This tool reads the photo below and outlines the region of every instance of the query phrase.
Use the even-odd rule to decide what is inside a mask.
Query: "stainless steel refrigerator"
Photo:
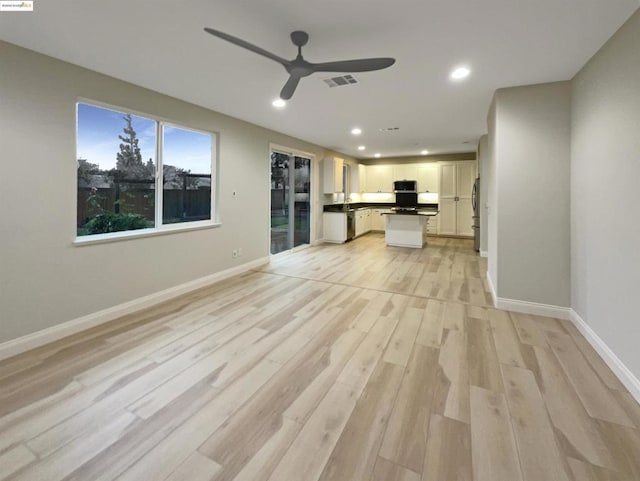
[[[476,178],[473,186],[472,195],[473,219],[474,243],[474,248],[476,252],[480,252],[480,177]]]

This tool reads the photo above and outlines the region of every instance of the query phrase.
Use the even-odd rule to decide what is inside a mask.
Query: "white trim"
[[[492,298],[494,306],[499,309],[517,312],[561,319],[566,320],[570,320],[570,308],[566,307],[537,303],[525,301],[497,297],[494,284],[488,270],[486,275],[489,288]]]
[[[73,224],[73,233],[75,237],[72,245],[87,245],[122,240],[128,240],[140,237],[146,237],[185,230],[193,230],[220,226],[220,221],[218,217],[219,209],[219,148],[220,136],[219,132],[192,127],[152,114],[141,112],[136,110],[82,97],[77,97],[76,102],[75,114],[76,130],[75,134],[76,148],[76,159],[80,158],[77,151],[78,146],[79,108],[80,104],[99,108],[120,114],[132,115],[146,119],[155,123],[155,163],[154,224],[151,228],[105,234],[89,235],[90,239],[85,240],[85,236],[77,237],[76,223]],[[163,223],[163,177],[164,131],[164,127],[169,127],[211,136],[211,161],[210,218],[206,220],[167,224]],[[78,208],[76,195],[75,213]],[[128,236],[129,231],[134,233]]]
[[[130,230],[126,231],[102,234],[97,234],[77,237],[71,242],[76,247],[130,240],[139,238],[152,237],[191,231],[208,229],[220,227],[222,224],[208,221],[197,221],[184,223],[168,224],[160,228],[154,228]]]
[[[5,359],[105,323],[140,310],[151,307],[155,305],[242,273],[270,262],[269,257],[263,257],[232,268],[228,269],[176,286],[115,306],[50,327],[0,344],[0,360]]]
[[[504,310],[555,318],[559,319],[568,320],[570,319],[570,308],[566,307],[531,302],[497,297],[495,304],[496,308]]]
[[[574,309],[570,309],[570,319],[580,332],[614,373],[635,399],[640,403],[640,381],[624,364],[597,334],[580,316]]]
[[[480,256],[484,258],[488,258],[488,251],[481,250],[480,252]]]
[[[496,307],[497,301],[496,293],[494,285],[490,276],[489,271],[488,270],[486,274],[487,281],[492,299],[493,305],[495,307]]]

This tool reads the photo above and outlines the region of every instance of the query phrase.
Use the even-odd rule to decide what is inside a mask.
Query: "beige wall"
[[[0,42],[0,130],[1,148],[0,204],[2,208],[2,235],[0,241],[0,343],[88,314],[261,258],[269,256],[269,146],[272,142],[314,154],[319,162],[327,153],[323,148],[78,67],[6,43]],[[74,246],[76,205],[75,106],[78,96],[135,110],[191,127],[219,133],[219,209],[222,226],[218,228],[80,247]],[[314,201],[318,206],[314,218],[314,238],[322,238],[318,161],[313,171]],[[240,247],[244,250],[242,258],[232,259],[231,250]],[[238,191],[238,198],[232,198],[232,191]]]
[[[577,313],[615,353],[636,376],[640,378],[640,316],[638,306],[638,295],[640,288],[640,225],[638,211],[640,196],[640,11],[637,11],[574,78],[572,85],[572,152],[571,159],[572,306]]]
[[[495,94],[495,129],[493,141],[497,203],[497,266],[496,293],[498,298],[564,307],[570,307],[570,194],[569,190],[570,154],[570,82],[558,82],[546,84],[500,89]]]

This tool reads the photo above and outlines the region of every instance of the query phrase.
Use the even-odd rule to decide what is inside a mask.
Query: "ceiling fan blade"
[[[223,39],[229,42],[275,61],[285,66],[287,66],[291,63],[287,60],[248,42],[236,37],[214,29],[207,27],[203,29],[210,34]]]
[[[289,100],[292,96],[295,91],[298,84],[302,76],[292,74],[282,89],[280,94],[280,98],[284,100]]]
[[[363,59],[329,62],[312,64],[312,67],[315,72],[363,72],[384,69],[389,67],[395,63],[395,58],[369,58],[367,59]]]

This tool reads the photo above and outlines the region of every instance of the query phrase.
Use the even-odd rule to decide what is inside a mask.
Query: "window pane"
[[[163,223],[168,224],[211,219],[211,201],[212,135],[170,126],[163,126]]]
[[[293,246],[296,247],[310,242],[310,189],[311,159],[296,156],[294,159],[294,178],[295,194],[294,205],[294,241]]]
[[[100,107],[78,103],[77,145],[77,235],[81,236],[154,227],[155,215],[155,168],[156,122],[149,119]]]
[[[290,170],[289,171],[290,155],[278,152],[271,152],[271,246],[270,251],[272,255],[290,249],[289,240],[289,234],[290,212],[289,208]]]

